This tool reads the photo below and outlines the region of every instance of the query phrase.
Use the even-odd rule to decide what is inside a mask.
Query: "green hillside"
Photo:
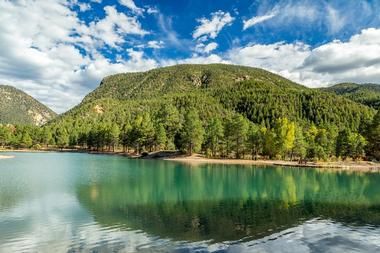
[[[380,84],[366,84],[346,83],[342,83],[326,88],[322,88],[321,90],[337,94],[345,97],[356,102],[363,104],[376,109],[380,109]]]
[[[51,121],[46,127],[31,132],[24,129],[16,129],[13,134],[16,144],[20,146],[41,145],[54,145],[60,147],[86,148],[91,150],[120,149],[137,153],[164,150],[181,150],[189,153],[202,152],[211,157],[255,158],[260,157],[282,159],[302,158],[319,159],[333,159],[337,157],[360,159],[364,158],[366,153],[378,158],[377,142],[378,134],[378,122],[373,120],[376,110],[346,98],[320,90],[311,89],[264,70],[232,65],[211,64],[207,65],[183,65],[161,68],[145,72],[112,75],[103,79],[99,87],[85,97],[79,105]],[[4,145],[13,142],[3,141]],[[4,129],[8,133],[13,129]],[[367,146],[367,139],[372,142]]]
[[[257,83],[266,84],[272,87],[281,88],[289,88],[302,89],[304,87],[289,80],[264,70],[255,68],[231,65],[213,64],[208,65],[179,65],[155,69],[145,72],[120,74],[114,75],[104,78],[100,85],[95,91],[90,93],[83,101],[86,102],[101,98],[127,99],[148,98],[157,97],[171,93],[181,93],[199,91],[203,91],[211,89],[232,88],[244,81],[248,81],[252,83]]]
[[[208,65],[180,65],[152,70],[147,72],[119,74],[104,78],[99,87],[88,95],[79,106],[62,116],[59,120],[76,120],[80,117],[81,121],[92,121],[96,118],[103,119],[109,117],[117,122],[123,122],[128,114],[133,114],[138,111],[148,111],[154,113],[169,104],[179,109],[194,107],[199,111],[201,118],[205,120],[211,115],[225,115],[237,112],[242,114],[255,123],[264,124],[268,127],[272,126],[279,117],[286,117],[292,120],[319,125],[326,124],[333,124],[347,127],[351,129],[359,129],[361,122],[369,120],[373,116],[374,111],[365,106],[359,105],[347,99],[304,87],[289,80],[264,70],[254,68],[230,65],[212,64]]]
[[[47,107],[39,102],[35,99],[22,91],[10,86],[0,85],[0,124],[7,124],[30,125],[42,125],[55,117],[56,113],[51,110]]]

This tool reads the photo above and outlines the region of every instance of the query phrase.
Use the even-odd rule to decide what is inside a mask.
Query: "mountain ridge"
[[[320,90],[336,94],[347,98],[353,101],[357,102],[376,109],[380,109],[380,84],[368,83],[361,84],[353,83],[340,83],[324,88],[320,88]]]
[[[12,86],[8,85],[0,85],[0,97],[2,98],[0,102],[0,124],[7,124],[30,125],[35,125],[40,126],[46,123],[58,115],[49,108],[25,92]]]
[[[358,129],[362,121],[366,121],[374,115],[373,109],[336,95],[303,86],[271,72],[261,69],[243,66],[223,64],[182,64],[141,72],[116,74],[105,77],[97,88],[86,96],[79,105],[62,115],[59,119],[68,116],[73,119],[79,114],[82,120],[91,117],[98,117],[103,118],[109,113],[116,119],[117,110],[126,111],[129,106],[129,112],[133,114],[137,111],[155,111],[161,104],[170,103],[178,108],[186,106],[194,107],[199,110],[203,119],[214,113],[240,113],[251,121],[258,124],[265,123],[268,127],[274,124],[276,119],[282,117],[288,117],[292,120],[300,120],[318,125],[326,123],[338,125],[342,124],[350,128]],[[199,104],[213,109],[205,114]],[[151,103],[158,104],[152,107]],[[80,108],[86,108],[85,112]]]

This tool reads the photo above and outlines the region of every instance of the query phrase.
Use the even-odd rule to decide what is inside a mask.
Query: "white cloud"
[[[87,11],[91,9],[91,5],[87,3],[82,3],[78,4],[80,11],[83,12]]]
[[[200,53],[204,54],[203,53],[207,54],[215,50],[218,46],[219,45],[215,42],[212,42],[208,44],[200,43],[196,45],[195,50],[196,52]]]
[[[304,60],[309,54],[310,50],[308,46],[302,43],[290,44],[280,42],[278,43],[264,45],[258,44],[234,49],[229,52],[228,58],[234,63],[242,65],[262,67],[262,68],[269,69],[276,72],[287,69],[294,69],[300,66]]]
[[[361,33],[353,36],[346,42],[338,41],[333,41],[315,48],[303,43],[277,43],[265,45],[257,44],[239,48],[232,49],[225,58],[232,63],[264,68],[284,76],[292,80],[312,87],[325,86],[332,83],[344,82],[349,81],[362,83],[369,82],[380,83],[380,29],[370,28],[361,31]]]
[[[197,20],[200,24],[200,25],[196,27],[195,31],[193,33],[193,38],[196,39],[201,37],[204,36],[208,38],[215,39],[219,33],[226,25],[230,25],[234,20],[234,18],[228,12],[224,12],[219,10],[219,11],[212,13],[211,14],[211,19],[204,18],[204,17]]]
[[[159,13],[159,10],[155,7],[148,6],[147,8],[146,6],[146,12],[149,14],[155,14]]]
[[[124,6],[125,6],[130,9],[134,12],[140,14],[143,12],[143,9],[136,6],[136,5],[133,0],[119,0],[119,3]]]
[[[131,34],[138,35],[142,36],[147,34],[148,32],[142,29],[141,25],[138,21],[136,17],[130,17],[124,14],[117,11],[115,7],[111,6],[105,6],[104,9],[106,13],[106,17],[97,22],[93,21],[88,28],[84,32],[84,36],[88,35],[97,38],[101,42],[112,47],[116,47],[117,45],[124,42],[124,36],[127,34]]]
[[[201,64],[220,63],[226,63],[224,64],[232,63],[224,59],[220,56],[216,54],[211,54],[207,56],[201,56],[195,55],[189,58],[181,59],[170,59],[162,60],[160,63],[161,66],[169,66],[179,64]]]
[[[243,30],[245,30],[255,25],[266,21],[271,19],[277,15],[277,13],[271,13],[267,14],[264,14],[266,15],[252,17],[251,19],[245,20],[243,22]]]
[[[147,46],[149,48],[158,49],[163,48],[165,43],[162,41],[148,41]]]
[[[0,83],[13,85],[26,91],[58,112],[62,112],[79,103],[83,96],[96,87],[104,76],[120,72],[141,71],[157,67],[182,63],[232,63],[264,68],[309,86],[319,86],[346,81],[380,83],[380,29],[372,28],[363,30],[346,41],[332,41],[314,48],[301,42],[295,43],[250,44],[233,48],[224,53],[216,54],[217,41],[212,41],[224,27],[232,23],[234,18],[228,13],[220,11],[211,14],[210,19],[203,18],[193,34],[194,40],[189,42],[179,37],[171,26],[171,19],[160,14],[156,15],[163,36],[153,38],[151,33],[147,42],[137,42],[143,45],[141,51],[130,49],[139,47],[135,45],[125,48],[130,38],[141,38],[148,33],[139,22],[139,15],[121,13],[113,6],[104,7],[105,17],[87,24],[80,20],[77,13],[71,10],[71,4],[75,2],[49,1],[0,1],[0,48],[5,49],[0,51]],[[182,59],[169,59],[155,60],[147,57],[142,50],[146,48],[160,49],[165,45],[188,51],[195,45],[192,57]],[[306,11],[307,6],[301,4],[296,7],[288,5],[287,13],[279,13],[268,22],[273,25],[281,21],[285,22],[294,19],[294,15],[307,21],[316,19],[317,9],[311,6],[309,12],[296,14],[297,11]],[[102,55],[101,51],[109,49],[118,52],[113,60]],[[346,20],[340,12],[334,14],[337,20]],[[274,8],[258,13],[274,13]],[[346,26],[342,23],[334,29],[342,29]]]
[[[79,103],[83,96],[97,86],[102,78],[107,75],[121,72],[146,70],[158,66],[154,60],[145,58],[142,52],[128,51],[128,60],[120,59],[112,62],[97,51],[103,49],[104,45],[119,49],[121,44],[125,42],[125,36],[130,34],[141,36],[148,33],[142,28],[136,17],[131,17],[119,12],[112,6],[105,7],[106,16],[102,19],[87,25],[78,19],[77,14],[70,9],[70,4],[59,1],[44,1],[16,2],[2,1],[0,5],[0,47],[8,50],[0,50],[0,83],[12,85],[22,89],[49,106],[57,112],[62,112]],[[80,47],[87,52],[83,55],[78,48]]]

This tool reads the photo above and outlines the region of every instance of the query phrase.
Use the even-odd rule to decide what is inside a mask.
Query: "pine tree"
[[[56,143],[61,149],[65,147],[69,144],[69,136],[66,129],[62,127],[59,127],[56,131]]]
[[[201,146],[203,142],[205,132],[200,119],[199,116],[198,112],[194,109],[189,109],[185,115],[184,124],[181,135],[181,146],[186,150],[189,155],[193,155],[193,152],[197,152],[201,150]]]
[[[223,125],[220,119],[218,118],[212,118],[209,123],[206,130],[206,148],[210,148],[212,156],[215,157],[217,152],[218,151],[224,136],[224,130]]]
[[[163,124],[159,123],[157,128],[155,132],[155,147],[156,149],[161,150],[165,148],[167,143],[167,137],[165,128],[164,128]]]
[[[52,142],[53,138],[53,137],[52,133],[48,127],[44,127],[43,129],[41,141],[43,143],[40,143],[46,145],[47,148]]]
[[[369,128],[367,132],[368,140],[368,146],[367,150],[369,155],[374,158],[378,160],[380,160],[380,109],[375,116],[372,123]]]
[[[109,132],[110,138],[110,145],[112,146],[112,150],[114,153],[115,149],[115,145],[116,147],[119,143],[120,130],[117,124],[113,123],[111,128]]]
[[[244,153],[245,148],[245,144],[247,137],[249,126],[248,122],[243,116],[239,114],[235,114],[231,119],[230,126],[230,134],[229,138],[231,139],[231,144],[233,145],[235,152],[235,157],[239,159],[242,155],[242,153]]]

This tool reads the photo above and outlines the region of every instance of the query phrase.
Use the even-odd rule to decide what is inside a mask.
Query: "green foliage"
[[[368,106],[376,109],[380,109],[380,84],[365,84],[345,83],[341,83],[343,84],[338,84],[330,87],[321,89],[322,90],[340,95],[345,97],[351,100]]]
[[[48,121],[56,117],[56,113],[51,110],[30,96],[20,90],[17,89],[10,86],[0,85],[0,124],[8,124],[31,125],[40,125],[44,124]]]
[[[378,160],[380,160],[380,110],[379,110],[374,118],[373,122],[372,123],[369,127],[367,134],[368,142],[368,150],[369,156],[374,158]]]
[[[63,148],[68,146],[69,142],[69,136],[67,130],[64,128],[58,128],[56,131],[56,143],[58,147]]]
[[[222,123],[220,119],[218,118],[211,118],[211,119],[208,124],[206,130],[206,135],[205,148],[211,151],[211,156],[216,157],[218,152],[221,152],[221,148],[223,144],[224,134],[224,128]]]
[[[154,147],[155,145],[156,149],[161,150],[166,148],[168,139],[167,136],[165,128],[163,124],[161,123],[159,123],[155,132],[155,140]]]
[[[248,120],[243,117],[243,116],[239,114],[235,114],[232,118],[227,121],[226,126],[226,131],[225,136],[230,146],[235,152],[235,157],[240,159],[243,153],[244,155],[245,145],[249,128],[249,124]]]
[[[181,149],[189,152],[203,152],[213,157],[260,158],[305,159],[303,158],[326,160],[338,157],[360,159],[365,156],[364,150],[373,157],[379,159],[379,120],[372,121],[375,110],[340,96],[323,91],[310,89],[264,70],[239,66],[212,64],[208,65],[180,65],[152,70],[147,72],[122,74],[106,77],[98,88],[87,96],[80,105],[61,115],[39,130],[27,129],[31,134],[32,144],[55,145],[59,147],[87,148],[93,150],[115,150],[122,146],[124,151],[139,153],[144,151]],[[18,126],[14,128],[3,126],[0,130],[0,145],[19,147],[26,144],[27,136],[22,140],[24,128]]]
[[[198,152],[201,150],[201,146],[203,142],[205,133],[201,120],[200,120],[198,112],[194,109],[190,109],[186,112],[184,120],[184,126],[182,130],[180,135],[181,137],[180,145],[182,149],[186,150],[189,155],[192,155],[193,152]]]

